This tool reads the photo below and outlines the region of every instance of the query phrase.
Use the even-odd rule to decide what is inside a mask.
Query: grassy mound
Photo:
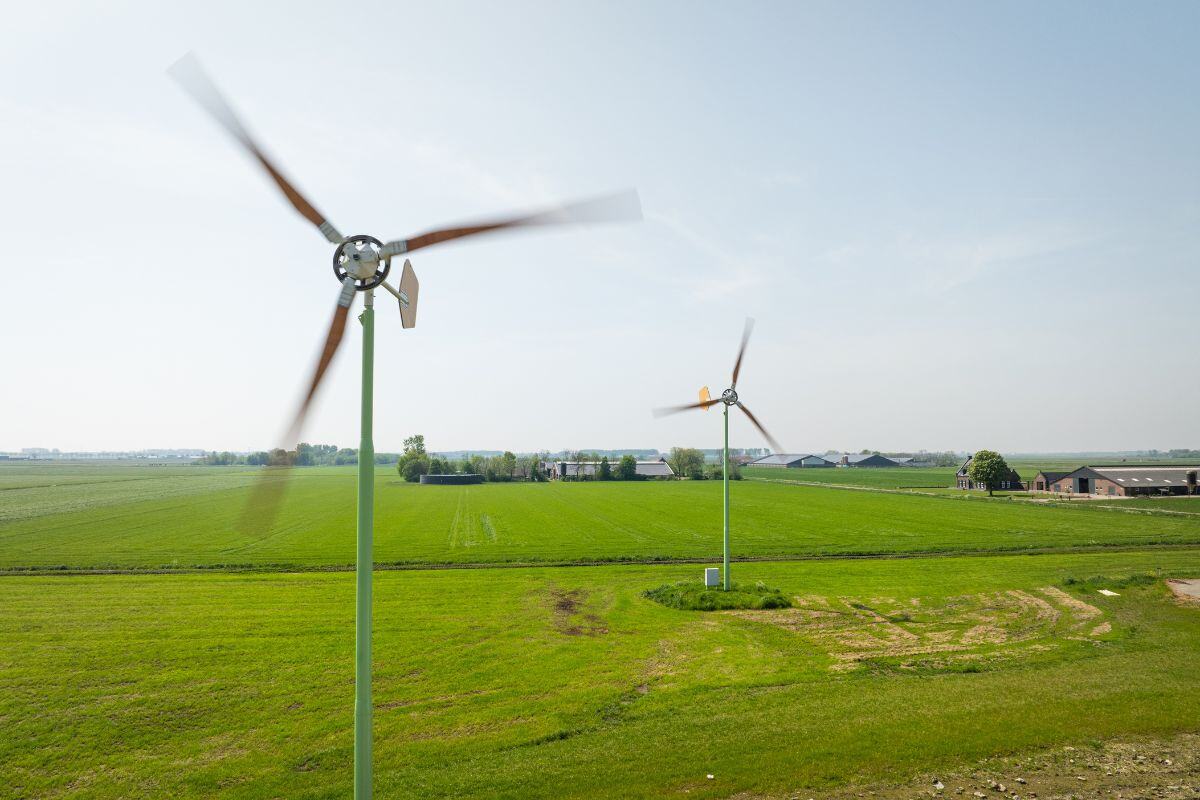
[[[1155,583],[1160,580],[1163,576],[1147,573],[1137,573],[1123,576],[1094,576],[1087,578],[1068,576],[1062,580],[1062,585],[1082,591],[1094,591],[1100,588],[1128,588],[1136,586],[1147,586]]]
[[[746,586],[734,583],[728,592],[718,587],[706,587],[702,582],[684,582],[669,584],[644,592],[644,596],[671,608],[683,610],[706,611],[736,609],[771,609],[792,607],[792,601],[779,590],[770,588],[760,581],[752,586]]]

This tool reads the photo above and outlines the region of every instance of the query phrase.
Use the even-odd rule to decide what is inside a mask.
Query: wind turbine
[[[722,403],[724,422],[723,471],[723,589],[728,592],[731,588],[730,569],[729,487],[729,410],[732,405],[738,407],[764,436],[775,452],[780,453],[783,449],[739,398],[736,387],[745,351],[754,323],[753,319],[747,318],[743,334],[733,369],[730,387],[724,390],[719,398],[712,398],[708,386],[702,387],[699,393],[699,402],[654,410],[655,416],[663,416],[695,409],[707,410],[714,405]]]
[[[334,313],[323,348],[297,412],[287,430],[284,445],[294,445],[316,392],[341,342],[354,296],[362,292],[365,306],[359,319],[363,329],[362,354],[361,434],[359,455],[356,569],[356,660],[354,758],[354,797],[358,800],[370,800],[372,787],[371,615],[372,605],[374,462],[373,433],[374,289],[381,286],[398,300],[403,328],[414,328],[418,283],[410,262],[406,258],[398,288],[388,283],[392,258],[455,239],[512,228],[561,224],[640,220],[640,205],[636,192],[629,191],[535,212],[436,229],[409,238],[384,241],[369,235],[343,236],[284,176],[250,135],[190,52],[169,68],[168,73],[240,143],[268,174],[294,208],[334,246],[333,271],[339,285]],[[269,527],[281,498],[284,482],[273,476],[260,479],[252,494],[244,524],[248,521]]]

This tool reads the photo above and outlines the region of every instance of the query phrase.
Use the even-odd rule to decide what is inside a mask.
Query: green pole
[[[363,329],[362,368],[361,435],[359,454],[356,577],[356,640],[354,750],[354,800],[369,800],[372,796],[372,713],[371,668],[374,454],[373,445],[373,353],[374,347],[373,290],[365,293],[365,307],[359,318]]]
[[[729,520],[729,433],[728,429],[729,405],[724,403],[724,437],[723,460],[723,515],[724,519],[723,532],[723,583],[725,592],[731,589],[730,569],[730,543]]]

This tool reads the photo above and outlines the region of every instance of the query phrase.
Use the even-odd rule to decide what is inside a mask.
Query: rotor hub
[[[738,396],[736,392],[733,388],[728,388],[722,392],[721,399],[722,402],[729,406],[737,404],[738,400]]]
[[[359,291],[365,291],[376,287],[385,280],[390,270],[390,259],[385,259],[382,253],[383,243],[375,237],[364,235],[358,235],[345,238],[338,246],[333,257],[333,270],[340,283],[347,277],[353,278],[357,283],[355,288]]]

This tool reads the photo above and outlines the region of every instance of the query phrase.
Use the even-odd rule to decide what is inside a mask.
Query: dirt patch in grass
[[[588,599],[588,593],[582,589],[564,589],[552,587],[548,593],[551,606],[554,627],[561,633],[568,636],[596,636],[608,633],[608,629],[599,615],[585,607]]]
[[[710,587],[698,582],[681,582],[661,586],[643,593],[645,597],[670,608],[690,611],[753,610],[790,608],[792,601],[778,590],[768,587],[761,582],[751,585],[733,583],[728,591],[715,587]]]
[[[1012,590],[934,599],[911,599],[802,596],[793,597],[793,608],[755,612],[731,611],[725,613],[791,630],[829,653],[832,671],[845,671],[863,667],[887,671],[980,671],[1053,648],[1066,639],[1087,640],[1113,633],[1113,627],[1101,610],[1053,586],[1035,591]]]
[[[1200,605],[1200,579],[1174,579],[1166,581],[1169,587],[1177,598],[1184,602],[1191,604]]]
[[[924,775],[904,783],[843,786],[832,791],[796,790],[779,794],[738,794],[735,800],[807,800],[855,800],[866,797],[875,800],[911,800],[915,798],[946,798],[950,800],[1079,800],[1086,798],[1119,798],[1123,800],[1180,800],[1200,797],[1200,734],[1187,733],[1164,739],[1130,739],[1064,747],[981,761],[969,768]]]

